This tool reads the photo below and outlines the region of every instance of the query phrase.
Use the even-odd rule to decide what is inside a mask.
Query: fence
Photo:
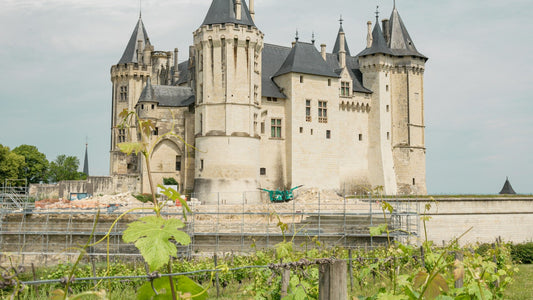
[[[258,249],[267,249],[286,239],[293,239],[296,247],[314,247],[317,243],[348,248],[366,247],[371,248],[385,242],[387,237],[383,235],[371,237],[368,228],[381,224],[388,223],[393,230],[391,237],[404,243],[414,242],[418,234],[419,221],[418,214],[420,210],[419,202],[406,199],[390,199],[386,200],[394,207],[394,213],[384,216],[379,201],[370,197],[340,196],[335,193],[308,191],[300,193],[296,190],[294,200],[286,203],[273,203],[264,201],[259,204],[248,204],[247,199],[257,197],[268,199],[267,193],[257,192],[254,197],[243,193],[231,195],[216,195],[219,200],[216,204],[202,204],[202,197],[192,196],[189,202],[192,212],[188,214],[185,230],[191,237],[192,241],[190,245],[179,248],[179,255],[185,257],[211,255],[215,253],[249,253]],[[2,252],[10,252],[21,256],[23,263],[28,264],[35,261],[43,262],[71,259],[77,255],[76,246],[85,243],[89,237],[97,214],[97,209],[36,209],[33,203],[21,201],[15,202],[12,197],[2,197],[0,201],[0,248]],[[133,245],[122,243],[121,234],[127,224],[146,213],[131,213],[119,221],[111,231],[109,250],[113,259],[139,259],[139,253]],[[95,242],[105,235],[113,222],[120,214],[132,207],[124,206],[111,208],[101,214],[93,238]],[[89,248],[88,256],[104,258],[107,254],[106,244],[102,244]],[[167,209],[164,215],[171,217],[180,217],[182,213],[181,208],[173,206]],[[143,206],[149,209],[150,203]],[[228,202],[224,199],[233,199]]]

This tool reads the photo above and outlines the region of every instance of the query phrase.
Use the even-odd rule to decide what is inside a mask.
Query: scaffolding
[[[370,236],[369,228],[387,223],[392,231],[392,238],[405,243],[415,243],[418,236],[418,201],[410,199],[390,199],[386,201],[394,207],[393,213],[383,215],[380,201],[369,197],[329,195],[318,192],[305,199],[296,192],[294,201],[286,203],[274,203],[248,204],[246,200],[258,196],[247,193],[216,196],[221,200],[214,204],[202,204],[200,195],[192,195],[190,205],[192,212],[187,214],[186,227],[182,229],[191,236],[192,244],[179,247],[179,256],[186,257],[211,255],[217,253],[227,253],[244,254],[263,249],[267,249],[284,240],[292,240],[297,248],[307,248],[323,246],[339,246],[347,248],[373,247],[386,243],[386,235]],[[0,253],[3,257],[7,253],[19,255],[23,263],[72,260],[78,253],[79,245],[85,244],[90,236],[97,214],[97,209],[71,209],[39,210],[29,201],[16,203],[9,196],[2,199],[0,226]],[[140,255],[134,245],[123,243],[122,232],[127,228],[127,224],[148,213],[131,213],[119,221],[110,233],[109,253],[113,259],[140,259]],[[115,211],[103,211],[97,223],[95,232],[92,238],[94,242],[105,236],[114,220],[128,208],[122,208]],[[104,259],[107,254],[107,246],[105,242],[87,249],[87,257]],[[172,207],[162,214],[167,218],[182,218],[181,207]],[[222,199],[232,199],[231,204],[222,203]],[[266,195],[262,194],[263,199],[268,199]]]

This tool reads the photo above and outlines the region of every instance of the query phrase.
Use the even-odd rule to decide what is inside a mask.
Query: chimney
[[[178,48],[175,48],[174,51],[174,73],[173,80],[175,85],[178,82],[179,78],[179,69],[178,54],[179,52]]]
[[[340,46],[339,57],[339,61],[341,68],[345,68],[346,66],[346,58],[345,39],[345,34],[342,30],[342,32],[340,32]]]
[[[326,44],[321,44],[321,53],[322,57],[326,62]]]
[[[383,29],[384,37],[387,43],[390,43],[390,34],[389,19],[383,19],[382,21],[382,25]]]
[[[172,53],[173,52],[169,51],[167,53],[167,63],[166,70],[167,68],[166,81],[166,85],[171,85],[172,81],[171,75],[170,73],[171,67]]]
[[[372,30],[372,23],[373,22],[369,21],[367,23],[368,28],[367,39],[367,48],[369,48],[371,47],[373,43]]]
[[[255,23],[255,15],[254,4],[254,0],[249,0],[249,8],[250,14],[252,18],[252,19]]]
[[[144,61],[144,65],[148,66],[151,65],[151,60],[152,46],[150,45],[146,45],[144,49],[144,55],[143,59]]]
[[[242,7],[241,9],[242,4],[241,1],[243,0],[236,0],[235,3],[235,15],[237,20],[241,20],[242,16]]]
[[[137,50],[137,61],[140,66],[142,63],[143,52],[142,47],[142,40],[138,40],[137,43],[138,43]]]

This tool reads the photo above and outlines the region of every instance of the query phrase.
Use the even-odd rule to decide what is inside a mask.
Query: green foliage
[[[171,177],[167,178],[163,178],[163,184],[166,185],[172,185],[177,186],[178,184],[178,183],[175,178]]]
[[[49,165],[49,163],[45,155],[39,151],[37,147],[29,145],[21,145],[12,150],[12,152],[22,156],[25,158],[25,166],[20,170],[20,174],[21,178],[25,178],[28,183],[39,183],[40,181],[47,182],[47,175],[46,175]]]
[[[511,245],[511,254],[512,258],[515,263],[529,264],[533,264],[533,242],[530,242],[526,243],[513,245],[515,244]]]
[[[139,194],[137,195],[133,195],[133,197],[140,201],[144,203],[153,202],[153,199],[152,194]],[[156,197],[157,199],[157,194]]]
[[[0,144],[0,184],[4,184],[5,179],[20,179],[22,175],[21,171],[26,165],[24,157],[14,152],[10,151],[9,147],[4,146]]]
[[[127,229],[123,232],[123,240],[127,243],[134,242],[136,247],[140,250],[141,254],[149,265],[151,270],[156,270],[169,263],[170,256],[177,256],[177,251],[176,245],[171,242],[171,240],[183,245],[188,245],[191,241],[189,235],[177,229],[185,227],[183,223],[180,219],[170,219],[164,220],[163,218],[155,216],[148,216],[139,219],[139,220],[129,224]]]
[[[158,278],[153,281],[153,289],[151,282],[147,282],[142,285],[137,294],[137,299],[140,300],[173,300],[169,280],[166,278]],[[175,289],[182,298],[189,299],[189,297],[194,300],[207,300],[208,294],[204,292],[204,288],[187,277],[183,276],[175,277]],[[158,295],[155,296],[154,289],[157,291]]]
[[[79,158],[72,156],[58,155],[55,160],[50,163],[49,178],[51,182],[57,182],[67,180],[81,180],[86,179],[86,174],[78,172],[79,162]]]

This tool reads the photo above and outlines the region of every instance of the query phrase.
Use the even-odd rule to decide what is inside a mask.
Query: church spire
[[[84,161],[83,173],[84,173],[88,176],[89,176],[89,172],[88,159],[88,143],[86,140],[86,145]]]

